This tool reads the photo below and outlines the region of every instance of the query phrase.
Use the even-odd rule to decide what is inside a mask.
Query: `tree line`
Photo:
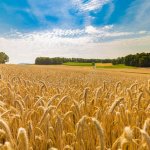
[[[37,57],[35,60],[35,64],[40,65],[57,65],[69,62],[86,63],[112,63],[114,65],[121,64],[125,64],[127,66],[144,67],[150,67],[150,53],[146,53],[142,52],[144,53],[131,54],[124,57],[119,57],[116,59],[90,59],[76,58],[72,58],[56,57],[52,58],[48,57]],[[0,64],[4,64],[9,61],[9,56],[3,52],[0,52]]]
[[[146,53],[142,52],[144,53],[138,53],[134,55],[131,54],[124,57],[120,57],[116,59],[113,59],[112,61],[113,65],[121,64],[125,64],[127,66],[143,67],[150,67],[150,53]]]
[[[112,59],[91,59],[75,58],[67,58],[61,57],[63,58],[59,57],[53,57],[55,58],[46,57],[37,57],[35,60],[35,64],[40,65],[54,65],[61,64],[69,62],[85,63],[111,63],[112,61]]]

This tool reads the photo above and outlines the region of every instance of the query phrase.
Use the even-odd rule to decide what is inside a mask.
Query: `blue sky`
[[[10,57],[10,63],[19,63],[23,62],[32,63],[37,56],[46,56],[53,57],[57,56],[64,57],[72,57],[95,58],[113,58],[126,55],[130,53],[135,53],[144,51],[146,52],[150,52],[150,20],[148,14],[150,14],[150,0],[43,0],[39,1],[35,0],[4,0],[0,2],[0,50],[6,52]]]

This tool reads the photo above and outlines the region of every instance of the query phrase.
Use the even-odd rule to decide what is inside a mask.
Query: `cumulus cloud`
[[[98,30],[92,26],[88,26],[85,28],[85,32],[89,34],[93,34],[98,33]]]
[[[56,56],[63,57],[74,57],[97,58],[112,58],[135,52],[144,51],[148,50],[148,47],[150,47],[150,38],[149,34],[145,31],[135,32],[120,32],[115,29],[114,29],[114,25],[96,28],[92,26],[88,26],[83,29],[68,30],[56,29],[47,31],[35,32],[23,34],[19,32],[15,32],[16,35],[11,36],[7,37],[0,37],[0,49],[7,53],[10,57],[10,63],[23,63],[21,62],[29,63],[33,63],[35,58],[39,56],[43,56],[56,57]],[[134,35],[134,38],[130,38],[131,35]]]

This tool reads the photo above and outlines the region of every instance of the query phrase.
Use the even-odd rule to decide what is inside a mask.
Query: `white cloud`
[[[102,28],[104,30],[109,30],[113,29],[114,26],[112,25],[107,25]]]
[[[12,32],[12,37],[14,37],[16,34],[16,37],[20,38],[24,38],[25,37],[29,39],[46,38],[53,38],[57,37],[62,38],[60,37],[67,38],[76,38],[88,36],[91,40],[92,39],[100,37],[106,38],[115,37],[122,37],[126,36],[135,35],[147,34],[149,32],[145,31],[133,32],[128,32],[116,31],[116,30],[113,25],[107,25],[103,27],[96,27],[89,25],[91,26],[87,26],[83,29],[58,29],[48,30],[39,32],[35,32],[27,34],[23,34],[19,32],[15,31],[15,35],[13,31]],[[11,38],[11,35],[9,35],[10,36]]]
[[[103,27],[94,28],[96,27],[91,26],[87,26],[85,29],[85,33],[86,33],[92,37],[92,38],[96,38],[101,37],[106,38],[110,37],[108,38],[115,37],[122,37],[129,36],[137,34],[141,34],[141,32],[137,33],[131,32],[124,32],[114,31],[114,26],[112,25],[107,25]],[[142,34],[145,34],[146,32],[144,33],[142,30]]]
[[[132,53],[149,50],[150,45],[149,40],[150,42],[150,36],[147,34],[143,34],[147,32],[140,31],[140,33],[128,32],[122,32],[114,31],[114,26],[107,26],[100,28],[96,28],[91,26],[81,30],[80,29],[72,30],[64,30],[56,29],[51,31],[35,32],[29,34],[25,34],[17,33],[17,37],[8,38],[0,37],[0,50],[6,52],[10,57],[10,63],[19,63],[23,62],[28,63],[33,63],[35,58],[39,56],[43,56],[56,57],[56,56],[63,57],[74,57],[97,58],[111,58],[120,56]],[[131,35],[134,35],[134,38],[130,38]],[[106,40],[111,38],[114,40]],[[140,36],[137,39],[136,36]],[[101,39],[106,39],[104,40]]]
[[[89,34],[93,34],[98,33],[98,30],[92,26],[88,26],[85,28],[85,32]]]
[[[73,0],[74,4],[82,11],[90,11],[98,9],[101,9],[103,6],[104,5],[110,2],[110,0],[90,0],[86,2],[84,2],[81,0]]]
[[[138,33],[141,34],[145,34],[149,32],[145,31],[139,31]]]
[[[98,9],[102,8],[102,6],[110,1],[111,0],[93,0],[89,1],[89,2],[82,5],[81,8],[82,10],[89,11]]]
[[[114,37],[127,36],[134,35],[136,33],[130,32],[112,32],[110,33],[108,32],[104,35],[107,37]]]
[[[32,12],[39,22],[43,25],[53,27],[54,25],[57,26],[57,22],[54,24],[50,23],[52,22],[46,19],[47,17],[45,16],[52,16],[56,17],[59,21],[59,27],[64,27],[65,25],[65,28],[68,27],[76,25],[76,20],[70,13],[70,9],[77,10],[75,17],[76,17],[79,15],[80,18],[82,16],[84,21],[84,25],[91,25],[91,22],[92,18],[89,14],[89,11],[94,11],[102,9],[102,7],[106,4],[110,3],[110,9],[108,14],[105,19],[107,20],[111,15],[114,9],[114,4],[113,6],[112,0],[89,0],[86,2],[85,2],[82,0],[61,0],[55,0],[55,2],[54,2],[51,0],[44,0],[40,1],[34,0],[28,0],[29,5]],[[66,23],[64,25],[64,22],[69,22],[68,24]]]

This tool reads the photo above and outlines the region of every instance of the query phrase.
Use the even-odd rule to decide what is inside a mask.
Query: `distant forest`
[[[90,59],[76,58],[63,58],[57,57],[53,58],[45,57],[37,57],[35,61],[35,64],[40,65],[46,65],[57,64],[55,65],[60,64],[62,64],[67,62],[71,62],[84,63],[111,63],[112,61],[112,59]]]
[[[131,54],[124,57],[120,57],[116,59],[113,59],[112,62],[113,65],[121,64],[125,64],[127,66],[143,67],[150,67],[150,53],[138,53],[134,55],[131,55]]]
[[[127,66],[145,67],[150,67],[150,53],[138,53],[134,55],[131,55],[131,54],[124,57],[119,57],[116,59],[91,59],[75,58],[63,58],[57,57],[53,58],[45,57],[37,57],[35,61],[35,64],[40,65],[53,65],[62,64],[68,62],[86,63],[112,63],[114,65],[121,64],[125,64]]]

